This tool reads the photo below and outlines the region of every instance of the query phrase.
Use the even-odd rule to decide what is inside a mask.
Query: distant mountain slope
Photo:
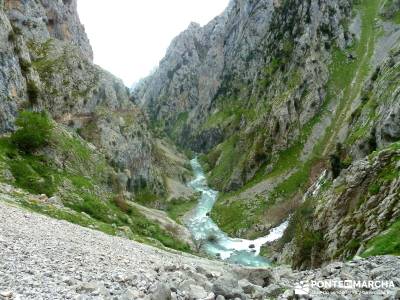
[[[92,50],[82,24],[79,20],[76,0],[38,1],[1,0],[0,8],[0,180],[33,193],[44,194],[50,198],[56,197],[61,204],[78,212],[85,212],[113,233],[112,224],[119,227],[126,225],[132,229],[142,231],[139,235],[160,240],[167,246],[189,250],[187,245],[171,237],[173,226],[168,231],[149,221],[140,213],[129,215],[126,200],[132,200],[166,209],[166,200],[172,197],[189,199],[192,195],[190,190],[185,190],[183,195],[170,189],[169,181],[174,181],[178,186],[183,184],[192,174],[185,166],[187,159],[165,140],[161,148],[148,127],[148,120],[142,110],[131,101],[129,89],[119,79],[92,63]],[[52,128],[49,140],[42,148],[26,153],[13,142],[13,134],[18,128],[15,123],[21,112],[29,112],[28,121],[38,121],[25,127],[36,127],[41,119],[49,118]],[[87,225],[87,221],[61,212],[53,212],[40,206],[38,210]],[[139,226],[154,226],[144,232]],[[167,150],[180,158],[173,160]],[[48,117],[36,112],[47,111]],[[135,223],[128,224],[131,216]],[[36,138],[41,134],[38,126]],[[29,202],[22,205],[35,205]],[[29,134],[35,134],[34,129]],[[152,203],[145,203],[150,199]]]
[[[134,99],[146,109],[153,125],[173,139],[181,146],[202,153],[201,159],[208,172],[208,182],[221,192],[212,213],[214,219],[228,234],[251,237],[265,235],[269,228],[280,223],[300,207],[304,193],[320,176],[324,169],[328,169],[331,180],[347,169],[374,151],[384,149],[400,139],[398,60],[400,37],[399,13],[400,7],[398,1],[363,0],[359,1],[302,1],[290,0],[286,1],[261,0],[257,1],[232,1],[224,13],[203,27],[193,24],[173,40],[157,71],[137,86],[133,94]],[[376,234],[382,231],[385,227],[375,230]]]

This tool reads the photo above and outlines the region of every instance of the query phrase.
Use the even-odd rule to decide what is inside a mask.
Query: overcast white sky
[[[158,64],[165,54],[167,48],[174,37],[187,28],[191,21],[204,25],[223,11],[228,4],[230,0],[78,0],[78,9],[81,21],[84,25],[94,51],[94,62],[122,79],[128,87],[135,82],[149,74]]]

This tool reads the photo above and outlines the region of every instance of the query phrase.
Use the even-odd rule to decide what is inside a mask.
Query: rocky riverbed
[[[339,299],[340,288],[325,289],[316,287],[307,287],[306,283],[312,280],[343,280],[347,279],[362,280],[389,280],[395,285],[389,288],[375,291],[364,287],[363,292],[372,292],[374,299],[397,299],[400,295],[400,258],[390,256],[376,257],[364,260],[360,259],[344,263],[334,263],[318,270],[299,272],[293,272],[290,268],[281,266],[267,269],[245,268],[208,260],[186,254],[169,252],[138,243],[122,238],[110,236],[100,232],[30,212],[8,203],[0,202],[0,299],[147,299],[151,300],[174,299],[288,299],[293,298],[295,292],[316,295],[312,299]],[[330,292],[329,296],[323,296],[320,292]],[[353,299],[357,296],[351,295],[347,299]],[[355,290],[359,296],[362,290]]]

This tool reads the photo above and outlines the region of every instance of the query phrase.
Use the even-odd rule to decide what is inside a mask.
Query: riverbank
[[[193,238],[195,243],[199,249],[205,251],[208,255],[237,264],[254,267],[267,267],[271,264],[265,257],[259,256],[262,246],[268,242],[275,241],[282,237],[283,233],[287,227],[289,221],[285,221],[274,229],[273,227],[266,236],[253,240],[240,239],[236,238],[231,238],[219,228],[217,224],[210,218],[210,213],[215,203],[218,193],[207,185],[207,180],[200,162],[197,158],[190,160],[194,175],[194,179],[188,185],[201,194],[199,201],[197,206],[186,220],[186,224]]]
[[[0,296],[0,300],[23,299],[116,299],[120,300],[133,299],[161,300],[168,299],[263,299],[267,298],[286,299],[293,296],[296,290],[300,294],[299,283],[322,279],[389,280],[394,282],[395,287],[373,291],[369,288],[358,290],[342,299],[359,299],[362,292],[370,292],[378,298],[385,294],[389,299],[398,299],[400,283],[400,258],[391,256],[376,257],[345,262],[334,263],[321,269],[302,272],[295,272],[284,266],[266,269],[246,268],[209,260],[183,253],[175,254],[122,238],[112,236],[96,231],[27,211],[19,207],[4,203],[0,198]],[[322,296],[322,292],[329,293],[329,299],[337,298],[342,290],[338,288],[327,289],[315,287],[305,287],[305,294]]]

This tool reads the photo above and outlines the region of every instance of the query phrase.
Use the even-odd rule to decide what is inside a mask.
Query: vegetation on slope
[[[365,161],[351,166],[349,172],[334,181],[328,178],[324,180],[319,190],[314,193],[307,195],[306,199],[291,217],[288,228],[279,242],[275,250],[282,251],[288,242],[292,242],[289,248],[294,250],[291,259],[293,267],[301,269],[319,267],[323,261],[349,259],[358,253],[364,256],[391,254],[398,255],[400,240],[398,233],[399,204],[398,199],[400,169],[399,165],[400,157],[400,142],[393,144],[386,148],[372,153]]]
[[[367,250],[361,255],[364,257],[379,255],[388,255],[386,254],[399,255],[400,257],[400,219],[399,219],[385,231],[378,236],[372,240],[367,244]]]
[[[30,193],[38,195],[45,194],[33,198],[25,197],[20,199],[21,204],[36,211],[86,226],[90,226],[110,234],[121,234],[129,238],[156,245],[163,246],[185,251],[189,251],[189,246],[180,241],[154,223],[148,220],[133,207],[129,205],[118,191],[114,173],[103,156],[98,153],[85,142],[76,135],[65,130],[61,127],[53,124],[46,114],[25,111],[21,113],[17,123],[21,127],[10,137],[4,137],[0,139],[0,181],[14,185]],[[49,197],[58,198],[63,205],[53,205],[44,201]]]
[[[237,225],[232,220],[232,215],[238,218],[239,227],[246,230],[257,224],[264,223],[260,220],[264,215],[265,210],[269,210],[285,201],[292,200],[295,196],[304,193],[309,184],[311,170],[317,163],[327,160],[327,156],[335,149],[338,132],[348,120],[351,104],[360,95],[363,85],[370,71],[370,61],[373,53],[375,40],[378,31],[375,27],[375,19],[378,13],[379,0],[372,1],[364,1],[354,8],[360,12],[362,20],[362,30],[360,38],[352,47],[344,52],[337,49],[333,49],[330,67],[330,78],[326,88],[327,94],[324,105],[319,113],[303,127],[299,140],[288,149],[279,153],[278,158],[272,169],[268,173],[262,167],[257,175],[238,191],[221,195],[214,208],[212,214],[219,226],[227,233],[236,235],[240,232]],[[312,152],[304,163],[300,159],[304,145],[312,131],[314,126],[324,118],[332,114],[328,106],[333,101],[338,103],[335,113],[331,118],[331,123],[314,147]],[[253,203],[254,199],[240,199],[237,195],[258,183],[272,179],[278,183],[269,194],[266,200]],[[356,59],[348,59],[346,53],[353,52]],[[281,175],[289,175],[281,181]],[[248,209],[250,204],[255,209]]]

